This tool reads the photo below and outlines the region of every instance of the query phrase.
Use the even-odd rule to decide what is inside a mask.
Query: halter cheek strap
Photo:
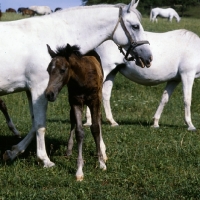
[[[124,58],[128,61],[132,61],[135,60],[135,57],[132,57],[128,58],[129,55],[131,50],[135,49],[138,46],[145,44],[150,44],[147,40],[135,42],[128,31],[126,27],[122,18],[122,7],[120,7],[119,10],[119,18],[117,23],[112,33],[112,39],[113,37],[115,32],[119,24],[120,23],[123,29],[131,44],[128,49],[125,55],[125,52],[124,54],[123,48],[119,45],[117,44],[119,51],[120,49],[120,53],[121,53],[126,57]]]

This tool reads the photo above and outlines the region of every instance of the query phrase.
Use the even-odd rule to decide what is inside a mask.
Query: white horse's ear
[[[130,12],[131,7],[136,8],[138,6],[139,0],[136,2],[134,1],[136,0],[131,0],[131,2],[128,6],[127,12]]]
[[[136,2],[135,2],[133,6],[135,7],[133,8],[137,8],[137,7],[139,3],[139,0]]]

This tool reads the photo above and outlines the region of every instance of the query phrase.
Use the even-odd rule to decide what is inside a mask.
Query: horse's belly
[[[175,80],[179,81],[180,79],[180,77],[176,70],[162,70],[154,69],[153,67],[147,68],[141,68],[135,65],[131,66],[127,66],[119,70],[121,74],[122,74],[127,78],[139,84],[150,86],[156,85],[170,80]]]

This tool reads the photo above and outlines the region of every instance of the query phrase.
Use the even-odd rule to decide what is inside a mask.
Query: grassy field
[[[65,87],[56,102],[49,103],[47,117],[46,145],[48,154],[53,162],[55,162],[56,168],[45,169],[36,163],[36,144],[34,140],[25,152],[12,162],[4,162],[2,158],[4,151],[20,141],[12,136],[6,125],[4,117],[0,113],[0,200],[16,199],[37,200],[54,199],[58,200],[65,199],[87,199],[96,200],[100,199],[115,200],[149,199],[200,199],[200,121],[200,94],[199,90],[200,86],[200,81],[196,80],[194,84],[192,104],[192,120],[197,129],[197,132],[188,132],[187,127],[184,123],[184,111],[181,85],[180,84],[172,96],[162,115],[159,129],[155,129],[151,128],[153,115],[159,103],[163,89],[165,84],[154,87],[147,87],[139,85],[129,81],[119,74],[118,74],[114,85],[111,102],[114,118],[121,125],[118,127],[110,127],[106,121],[104,112],[102,108],[103,119],[102,126],[104,140],[107,147],[108,162],[107,163],[107,171],[102,171],[98,168],[98,164],[95,155],[95,147],[93,139],[88,128],[85,128],[86,135],[84,145],[84,155],[85,163],[84,170],[85,178],[83,182],[76,182],[75,177],[77,153],[77,147],[75,143],[73,154],[70,158],[65,158],[64,155],[70,127],[69,118],[69,108],[67,100],[67,92]],[[13,120],[23,137],[27,134],[31,126],[31,121],[26,96],[24,92],[20,93],[3,96]],[[198,19],[188,18],[183,18],[179,24],[174,21],[170,24],[164,19],[160,19],[158,24],[150,23],[148,18],[144,17],[142,23],[145,30],[155,32],[163,32],[176,29],[184,28],[192,31],[200,35],[200,26]]]

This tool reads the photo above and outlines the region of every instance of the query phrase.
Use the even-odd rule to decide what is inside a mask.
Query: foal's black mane
[[[82,55],[80,51],[80,47],[76,45],[71,46],[68,44],[65,46],[57,47],[57,49],[55,53],[56,53],[56,56],[66,57],[64,58],[69,59],[69,57],[73,54],[79,57],[82,57]]]

